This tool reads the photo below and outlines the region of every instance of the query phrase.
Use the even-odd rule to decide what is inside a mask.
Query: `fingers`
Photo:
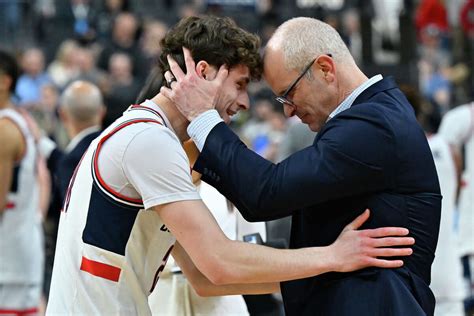
[[[175,81],[176,81],[176,79],[170,71],[169,71],[165,72],[166,87],[171,88],[171,84]]]
[[[221,65],[215,79],[213,80],[217,81],[219,85],[223,83],[226,79],[228,75],[228,70],[226,65]]]
[[[370,245],[374,247],[384,247],[403,246],[412,245],[415,243],[415,239],[411,237],[387,237],[385,238],[372,238],[370,241]]]
[[[171,56],[172,55],[167,55],[167,59],[173,76],[179,81],[183,79],[185,77],[185,73],[182,70],[178,64]]]
[[[378,237],[397,236],[405,236],[409,234],[409,230],[405,228],[397,227],[381,227],[383,228],[370,229],[361,231],[365,234],[370,237]]]
[[[171,100],[173,100],[173,91],[169,88],[165,86],[162,86],[160,89],[160,93],[166,97],[167,98]]]
[[[190,73],[190,70],[194,70],[195,72],[195,62],[193,58],[192,59],[191,51],[188,49],[184,47],[183,48],[184,58],[186,66],[186,73]]]
[[[411,255],[414,251],[410,248],[376,248],[370,251],[370,255],[373,257],[390,257],[407,256]]]
[[[370,213],[369,209],[366,209],[363,213],[356,218],[344,228],[344,231],[351,230],[355,230],[362,226],[363,223],[369,218],[370,214]]]
[[[397,268],[403,266],[403,261],[401,260],[387,260],[372,258],[370,258],[367,262],[367,266],[371,266],[383,268]]]

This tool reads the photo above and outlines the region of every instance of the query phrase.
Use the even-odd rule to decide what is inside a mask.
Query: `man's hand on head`
[[[162,86],[160,92],[166,97],[176,104],[179,111],[190,121],[205,111],[215,108],[220,96],[222,86],[228,75],[228,70],[226,66],[221,66],[215,78],[211,80],[206,80],[201,74],[196,71],[195,61],[193,59],[189,50],[183,47],[186,69],[185,74],[176,61],[172,57],[168,55],[168,60],[171,70],[165,73],[165,78],[170,84],[170,88]]]

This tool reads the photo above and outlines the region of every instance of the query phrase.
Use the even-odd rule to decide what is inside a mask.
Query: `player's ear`
[[[210,78],[214,78],[216,74],[216,70],[209,64],[205,61],[201,60],[196,65],[196,72],[200,77],[205,79]]]

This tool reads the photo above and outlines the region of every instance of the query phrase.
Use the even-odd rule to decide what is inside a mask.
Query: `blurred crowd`
[[[17,107],[28,111],[47,136],[57,144],[58,148],[65,149],[70,139],[58,110],[63,90],[76,80],[90,81],[100,88],[106,109],[101,128],[106,127],[134,103],[161,51],[160,42],[167,30],[182,17],[201,14],[214,14],[232,17],[242,27],[258,34],[264,44],[277,26],[283,21],[294,16],[312,16],[326,21],[339,31],[361,69],[369,75],[380,73],[385,76],[393,75],[413,102],[421,123],[428,135],[437,133],[440,125],[444,126],[440,132],[452,149],[457,178],[455,182],[455,198],[451,211],[442,210],[451,217],[450,228],[440,233],[456,237],[463,223],[470,225],[471,233],[464,236],[462,242],[473,245],[474,216],[463,216],[460,211],[474,213],[472,196],[464,203],[462,189],[470,182],[471,189],[465,195],[471,195],[474,180],[472,147],[474,128],[474,0],[467,0],[226,0],[2,0],[0,4],[0,49],[8,51],[16,57],[22,69],[13,97],[13,102]],[[287,118],[264,82],[255,82],[250,86],[251,110],[233,117],[232,126],[252,149],[269,160],[278,162],[290,154],[311,144],[315,135],[295,117]],[[60,206],[45,202],[46,256],[46,272],[51,271],[56,225]],[[469,257],[474,255],[474,246],[467,246],[449,254],[456,259],[453,264],[464,264],[464,278],[473,278],[469,274]],[[470,118],[465,131],[454,134],[461,124],[459,120],[443,121],[448,117],[453,117],[462,108],[468,109],[461,117]],[[458,300],[472,296],[472,288],[464,286]],[[48,279],[46,275],[45,292],[47,296]],[[450,265],[445,271],[453,271]]]

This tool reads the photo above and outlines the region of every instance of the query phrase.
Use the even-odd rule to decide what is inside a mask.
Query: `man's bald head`
[[[330,54],[337,63],[344,64],[355,64],[353,59],[347,47],[336,30],[328,24],[313,18],[301,17],[288,20],[279,27],[269,41],[266,47],[265,54],[272,54],[276,52],[283,55],[285,67],[290,70],[301,69],[311,60],[319,55]]]
[[[85,125],[94,125],[99,124],[104,112],[104,107],[102,95],[98,87],[89,82],[83,81],[75,81],[68,86],[64,91],[61,97],[61,110],[65,111],[71,120],[78,124]]]

